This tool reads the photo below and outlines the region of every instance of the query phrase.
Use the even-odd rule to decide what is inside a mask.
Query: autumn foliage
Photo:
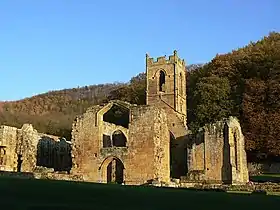
[[[246,142],[246,148],[249,153],[263,153],[269,156],[280,155],[280,139],[279,135],[280,129],[280,33],[270,33],[270,35],[255,43],[251,43],[245,47],[223,55],[217,55],[212,61],[195,71],[189,72],[189,100],[188,100],[190,120],[190,126],[194,129],[208,122],[221,119],[230,115],[237,116],[241,123]]]

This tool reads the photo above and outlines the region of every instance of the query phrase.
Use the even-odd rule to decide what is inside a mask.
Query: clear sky
[[[148,52],[153,57],[172,54],[173,50],[177,50],[180,57],[185,59],[190,64],[208,62],[218,53],[225,53],[266,36],[271,31],[280,31],[280,0],[140,0],[0,0],[0,100],[16,100],[53,90],[103,83],[120,82],[126,82],[132,77],[145,70],[145,53]]]

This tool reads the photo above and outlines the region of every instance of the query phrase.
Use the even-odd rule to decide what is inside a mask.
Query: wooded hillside
[[[190,123],[190,127],[194,130],[205,123],[214,121],[230,115],[237,116],[240,120],[245,137],[247,151],[254,152],[260,152],[265,154],[274,156],[280,154],[280,52],[280,33],[272,33],[255,43],[252,42],[243,48],[235,50],[230,53],[222,55],[217,55],[213,60],[203,67],[189,73],[188,104],[188,110]]]
[[[223,55],[218,55],[211,61],[204,65],[193,65],[188,67],[187,85],[188,99],[188,122],[189,126],[194,132],[199,127],[205,124],[219,120],[230,115],[237,116],[240,120],[245,137],[246,143],[246,148],[248,152],[261,152],[266,154],[275,156],[280,155],[280,138],[278,135],[280,132],[280,33],[273,32],[256,43],[251,42],[246,46]],[[141,73],[125,84],[114,84],[96,85],[50,92],[21,100],[20,101],[0,103],[0,124],[4,124],[19,127],[24,123],[31,123],[41,132],[62,136],[70,139],[71,131],[71,125],[74,118],[85,111],[89,106],[104,103],[112,99],[118,99],[137,104],[145,104],[145,73]]]

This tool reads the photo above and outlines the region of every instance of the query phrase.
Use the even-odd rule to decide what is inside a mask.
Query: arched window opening
[[[126,147],[126,143],[127,141],[125,136],[122,131],[118,130],[114,132],[112,136],[112,138],[113,146],[118,147]]]
[[[164,92],[165,92],[165,74],[161,69],[159,77],[159,91]]]
[[[235,130],[234,135],[234,144],[235,156],[235,160],[236,170],[239,170],[238,163],[238,154],[237,149],[238,151],[237,138],[237,133]]]
[[[126,128],[128,128],[129,122],[129,110],[127,109],[114,104],[103,116],[103,120],[106,122],[113,123],[113,124],[122,126]]]

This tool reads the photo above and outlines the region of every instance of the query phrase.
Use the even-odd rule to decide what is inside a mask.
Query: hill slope
[[[66,89],[58,91],[52,91],[21,100],[9,102],[0,102],[0,125],[3,124],[11,126],[20,127],[25,123],[31,123],[39,132],[51,134],[60,136],[64,136],[68,139],[70,139],[72,123],[75,117],[85,112],[88,107],[93,105],[105,103],[110,100],[119,98],[120,99],[128,101],[132,103],[141,104],[145,104],[145,74],[142,73],[137,76],[132,78],[130,82],[126,83],[108,84],[104,84],[81,87],[81,88]]]
[[[2,102],[0,105],[0,124],[4,124],[12,126],[19,127],[24,123],[32,123],[36,129],[41,132],[52,134],[65,136],[69,138],[72,122],[75,117],[76,116],[84,112],[89,106],[101,103],[106,100],[112,91],[126,85],[124,84],[106,84],[104,85],[96,85],[79,88],[68,89],[57,91],[53,91],[17,101],[11,102]]]

